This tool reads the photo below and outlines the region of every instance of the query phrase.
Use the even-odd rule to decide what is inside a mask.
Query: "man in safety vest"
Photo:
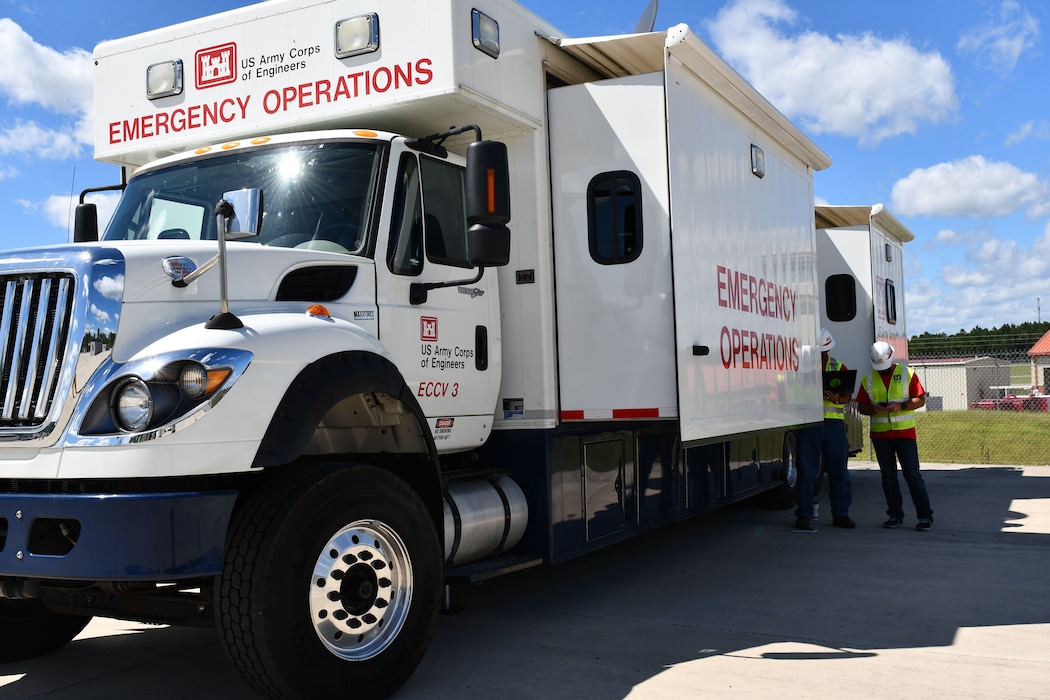
[[[870,438],[880,469],[889,518],[882,525],[886,528],[897,528],[902,524],[904,516],[902,495],[897,476],[896,466],[898,460],[910,493],[918,520],[915,530],[928,531],[932,529],[933,515],[924,480],[920,472],[915,429],[915,411],[925,405],[925,391],[916,373],[908,367],[893,360],[893,346],[879,340],[871,346],[870,355],[873,371],[864,378],[857,397],[859,412],[870,417]]]
[[[795,433],[798,453],[798,486],[795,531],[814,532],[811,521],[814,514],[814,483],[819,474],[822,457],[829,484],[833,526],[851,529],[856,525],[848,514],[852,501],[851,485],[848,472],[848,455],[849,449],[844,420],[844,405],[851,400],[853,385],[823,390],[824,421],[822,425],[803,429]],[[847,369],[843,363],[829,355],[836,341],[827,329],[822,328],[820,340],[821,364],[824,373]]]

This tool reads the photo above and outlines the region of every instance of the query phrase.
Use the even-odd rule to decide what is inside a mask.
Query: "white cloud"
[[[13,106],[40,107],[65,118],[65,123],[54,129],[26,120],[0,124],[0,153],[32,153],[38,158],[65,158],[78,154],[82,146],[93,142],[92,113],[92,57],[88,51],[76,48],[63,52],[38,44],[18,24],[7,18],[0,18],[0,54],[9,58],[0,63],[0,96]]]
[[[861,144],[873,146],[887,138],[904,133],[915,134],[922,123],[934,124],[950,120],[956,113],[957,101],[950,64],[937,52],[922,52],[903,39],[883,39],[870,33],[829,36],[809,31],[791,37],[786,31],[797,23],[796,13],[782,0],[737,0],[725,6],[708,25],[713,40],[721,54],[779,109],[802,125],[810,134],[833,133],[857,138]],[[832,88],[835,99],[828,99]]]
[[[1044,120],[1037,122],[1031,120],[1021,125],[1016,131],[1008,135],[1003,145],[1010,146],[1017,145],[1030,138],[1043,140],[1050,139],[1050,121]]]
[[[31,153],[37,157],[48,159],[63,159],[76,156],[80,153],[83,143],[76,135],[73,128],[48,129],[34,122],[19,121],[12,126],[6,126],[0,133],[0,153]]]
[[[24,206],[35,209],[42,209],[48,221],[52,224],[67,231],[68,239],[72,241],[72,232],[75,208],[79,202],[79,196],[57,195],[52,195],[37,208],[24,202]],[[93,193],[87,197],[87,202],[96,204],[100,236],[104,230],[112,216],[120,195],[116,193]]]
[[[1004,74],[1013,70],[1024,51],[1035,47],[1040,36],[1039,21],[1028,12],[1026,8],[1013,0],[1005,0],[1000,6],[997,18],[965,33],[958,41],[957,47],[961,52],[974,54],[993,71]]]
[[[956,243],[961,240],[961,234],[957,231],[950,229],[941,229],[935,235],[935,239],[937,242]]]
[[[106,276],[99,279],[94,283],[94,288],[105,297],[114,300],[119,300],[122,298],[124,285],[124,275],[118,275],[114,277]]]
[[[956,161],[917,169],[893,185],[891,199],[893,209],[904,216],[937,216],[987,218],[1005,216],[1026,208],[1030,216],[1037,216],[1048,204],[1050,197],[1050,187],[1033,173],[1027,173],[1008,163],[987,161],[984,157],[975,155]]]
[[[90,107],[92,99],[92,58],[90,52],[76,47],[63,53],[37,43],[13,21],[4,17],[0,21],[0,48],[9,59],[0,63],[0,92],[17,103],[38,105],[57,113],[78,116]],[[19,60],[9,60],[13,56],[18,56]]]
[[[952,233],[943,237],[938,233],[938,240],[963,249],[958,261],[942,266],[936,280],[918,275],[908,277],[906,296],[909,329],[951,333],[979,326],[992,329],[1008,322],[1016,323],[1026,320],[1036,320],[1036,298],[1050,299],[1047,282],[1050,271],[1050,223],[1028,247],[1016,241],[996,237],[985,228]]]
[[[90,313],[97,319],[97,321],[103,324],[108,323],[111,319],[111,315],[94,304],[90,304]]]

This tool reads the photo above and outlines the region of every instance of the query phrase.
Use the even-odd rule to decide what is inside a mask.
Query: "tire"
[[[414,671],[430,643],[441,606],[443,572],[442,551],[434,524],[422,500],[404,481],[385,471],[364,465],[327,464],[303,468],[272,483],[255,495],[237,515],[228,539],[217,604],[217,624],[225,651],[254,690],[269,698],[385,698],[397,690]]]
[[[761,494],[759,502],[764,508],[782,510],[795,506],[797,497],[797,482],[798,478],[797,453],[794,434],[789,432],[785,434],[781,460],[782,466],[779,476],[781,480],[779,485]]]
[[[0,662],[20,661],[52,653],[76,637],[91,620],[91,616],[70,615],[51,611],[37,600],[2,600],[0,604]]]

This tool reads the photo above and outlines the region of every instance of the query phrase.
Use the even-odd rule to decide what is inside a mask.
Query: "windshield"
[[[247,188],[263,190],[264,215],[259,237],[249,240],[265,245],[290,248],[296,247],[355,254],[367,253],[369,225],[381,154],[376,143],[339,142],[333,143],[300,144],[231,152],[146,173],[130,180],[103,238],[107,241],[172,239],[193,240],[216,239],[214,208],[225,192]]]

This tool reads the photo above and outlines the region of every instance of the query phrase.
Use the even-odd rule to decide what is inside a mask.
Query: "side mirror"
[[[75,212],[73,237],[74,243],[93,242],[99,240],[97,206],[92,203],[82,203],[77,205]]]
[[[475,141],[466,147],[466,213],[469,226],[467,234],[468,255],[472,264],[479,267],[501,266],[508,264],[510,256],[510,232],[506,225],[511,219],[510,207],[509,164],[506,145],[495,141]]]
[[[258,236],[261,230],[263,213],[263,194],[261,189],[243,189],[224,193],[223,199],[233,207],[233,218],[228,222],[225,234],[226,240],[236,240]]]

